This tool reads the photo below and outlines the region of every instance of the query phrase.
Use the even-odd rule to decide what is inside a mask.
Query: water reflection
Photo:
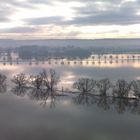
[[[83,93],[75,94],[70,94],[72,93],[66,94],[59,94],[53,93],[55,94],[50,93],[50,91],[46,90],[42,90],[35,88],[30,89],[14,87],[12,90],[13,93],[18,96],[23,96],[27,95],[31,98],[30,99],[37,101],[44,109],[46,107],[55,108],[56,106],[57,101],[64,102],[63,97],[67,96],[67,98],[70,98],[75,104],[80,105],[84,105],[88,106],[92,108],[95,104],[98,108],[108,111],[106,110],[115,110],[118,114],[122,114],[126,112],[129,112],[133,114],[140,114],[140,100],[133,98],[125,98],[115,97],[100,95],[96,95],[88,93],[84,94]]]
[[[23,87],[15,86],[16,87],[12,88],[11,92],[16,95],[19,96],[23,97],[24,96],[25,96],[28,90],[28,88],[27,87]]]
[[[0,93],[2,93],[6,92],[7,88],[7,77],[5,75],[1,74],[0,75]]]
[[[106,110],[111,110],[109,109],[114,110],[115,108],[115,110],[118,114],[122,114],[126,112],[129,112],[135,114],[140,114],[140,101],[136,99],[126,98],[122,98],[101,96],[90,95],[86,96],[79,94],[78,96],[73,98],[74,103],[80,105],[85,105],[89,106],[90,104],[91,108],[94,104],[95,105],[101,109]]]
[[[7,90],[7,86],[5,85],[0,85],[0,93],[5,93]]]
[[[110,109],[111,101],[112,103],[111,98],[107,98],[106,96],[98,96],[100,97],[96,98],[96,102],[98,107],[101,108],[103,108],[105,110],[109,110]]]
[[[32,75],[28,77],[24,74],[18,74],[13,77],[11,81],[14,83],[15,87],[11,89],[12,93],[13,93],[18,96],[24,96],[26,95],[30,97],[30,99],[35,100],[41,102],[41,106],[42,105],[44,106],[48,104],[48,101],[50,101],[50,107],[51,107],[55,106],[54,102],[55,98],[58,94],[56,90],[58,89],[56,87],[59,80],[59,78],[56,73],[55,70],[50,69],[49,71],[44,70],[40,73],[37,75]]]
[[[116,60],[118,59],[110,60],[98,60],[82,59],[73,60],[63,59],[57,59],[59,60],[54,59],[50,59],[45,61],[34,60],[30,60],[26,61],[28,60],[8,61],[9,62],[4,61],[0,64],[3,64],[3,66],[11,65],[9,66],[15,65],[19,65],[26,64],[31,66],[34,65],[50,65],[61,66],[59,65],[64,66],[62,65],[69,66],[81,66],[79,65],[86,67],[98,67],[96,66],[105,67],[112,67],[116,68],[117,67],[131,65],[129,66],[139,67],[139,62],[140,64],[139,58],[138,60],[132,59],[133,60],[126,59],[122,60],[124,59]]]
[[[51,108],[55,108],[56,106],[56,99],[57,101],[56,97],[51,97],[53,96],[49,97],[46,101],[46,98],[45,100],[41,100],[40,103],[40,105],[44,108],[48,106]]]
[[[132,108],[134,104],[138,106],[136,102],[137,100],[139,103],[140,81],[138,80],[133,80],[132,82],[128,82],[124,80],[117,80],[113,85],[112,83],[109,79],[95,80],[91,78],[80,78],[79,80],[73,83],[73,86],[74,90],[69,91],[69,97],[71,98],[72,93],[79,93],[79,95],[73,98],[74,102],[78,104],[86,105],[90,105],[95,104],[100,108],[103,108],[104,110],[108,110],[111,108],[112,104],[118,113],[122,113]],[[47,71],[45,70],[36,75],[27,76],[24,74],[18,74],[13,77],[11,81],[13,82],[15,86],[11,90],[15,95],[24,97],[23,96],[27,95],[30,99],[38,101],[44,107],[48,105],[49,103],[51,108],[56,106],[55,105],[56,97],[60,96],[64,96],[68,93],[62,87],[62,94],[61,92],[58,88],[57,86],[60,80],[55,70],[51,69]],[[6,84],[6,76],[1,74],[0,75],[0,82],[2,87],[7,85]]]
[[[46,107],[49,106],[51,108],[55,107],[55,102],[57,95],[53,93],[52,92],[51,94],[49,90],[44,90],[35,88],[31,88],[33,89],[30,89],[29,94],[28,94],[30,98],[30,99],[35,100],[38,102],[39,102],[39,103],[42,107]]]
[[[132,115],[140,113],[140,101],[136,99],[114,97],[108,97],[109,89],[107,92],[106,96],[93,95],[89,94],[74,93],[74,94],[66,92],[65,87],[71,88],[74,81],[76,81],[81,77],[87,77],[92,79],[94,77],[97,81],[108,77],[112,81],[120,79],[124,79],[128,82],[134,80],[139,77],[140,73],[139,67],[140,67],[139,63],[136,62],[131,65],[132,61],[127,64],[124,60],[123,65],[120,61],[114,68],[114,61],[111,65],[108,61],[106,65],[100,64],[96,64],[99,62],[90,62],[87,66],[86,61],[81,64],[75,64],[70,62],[69,66],[65,64],[63,65],[60,64],[50,65],[46,62],[45,64],[39,63],[37,66],[33,61],[31,66],[27,64],[19,62],[19,66],[14,64],[10,65],[9,62],[6,66],[0,65],[1,72],[5,74],[8,78],[7,81],[9,86],[8,86],[7,90],[12,87],[13,87],[12,92],[16,94],[12,95],[8,90],[7,94],[2,94],[0,98],[0,105],[1,119],[0,123],[1,128],[0,139],[5,140],[34,139],[34,140],[41,139],[51,139],[56,140],[60,139],[87,140],[99,139],[118,140],[123,140],[125,139],[130,140],[134,139],[139,140],[139,136],[140,122],[139,115]],[[63,95],[60,94],[61,92],[57,90],[52,96],[44,87],[39,90],[33,86],[29,83],[27,88],[20,88],[15,85],[10,85],[8,79],[19,73],[25,73],[29,78],[29,75],[37,75],[43,68],[45,69],[54,68],[59,74],[61,78],[60,85],[64,87]],[[134,67],[135,63],[138,66]],[[42,95],[46,97],[44,99]],[[31,95],[34,98],[30,98]],[[46,109],[42,109],[43,106]],[[36,98],[37,94],[39,97]],[[47,94],[49,96],[47,99]],[[52,108],[54,109],[47,109]]]
[[[78,96],[73,98],[73,100],[76,104],[89,105],[93,105],[91,104],[95,103],[95,99],[94,96],[88,93],[84,94],[82,93],[81,92]]]
[[[125,112],[130,111],[131,113],[131,107],[133,107],[133,103],[135,100],[125,98],[121,99],[123,98],[113,98],[112,102],[114,106],[114,107],[119,114],[121,114]]]

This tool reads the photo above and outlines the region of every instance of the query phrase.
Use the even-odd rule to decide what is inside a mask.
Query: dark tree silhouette
[[[137,81],[132,81],[131,84],[131,88],[134,93],[134,95],[138,98],[140,98],[140,80],[135,80]]]
[[[28,89],[28,79],[25,74],[21,74],[23,73],[19,74],[13,77],[13,79],[11,80],[15,85],[14,89],[13,87],[12,90],[11,89],[12,93],[18,96],[24,96],[26,93]]]
[[[116,84],[113,89],[113,95],[121,98],[127,98],[130,90],[131,84],[124,80],[118,80],[116,83]]]
[[[13,79],[11,81],[19,88],[27,87],[28,79],[25,74],[21,73],[22,74],[19,74],[13,77]]]
[[[99,90],[99,94],[103,96],[106,96],[107,94],[108,89],[109,90],[111,86],[111,81],[110,83],[109,79],[104,79],[99,81],[98,80],[97,84],[96,84]]]
[[[56,95],[57,85],[60,79],[59,78],[59,77],[55,71],[56,70],[50,69],[49,71],[43,70],[40,74],[40,75],[43,80],[43,85],[46,89],[47,87],[47,91],[50,95],[51,96],[55,96]]]
[[[29,96],[31,99],[40,100],[44,99],[45,97],[45,93],[43,87],[43,78],[39,75],[31,75],[29,79],[30,83],[30,89]]]
[[[94,89],[96,82],[95,80],[86,78],[82,78],[80,79],[76,82],[73,84],[73,88],[77,90],[79,91],[77,92],[81,93],[75,98],[74,99],[75,103],[82,104],[84,104],[89,105],[94,103],[94,97],[92,93],[94,90]]]
[[[95,87],[96,81],[92,79],[84,78],[79,79],[78,81],[73,84],[73,88],[78,90],[79,92],[83,94],[87,94],[93,92]]]
[[[39,90],[40,89],[41,91],[43,84],[43,78],[39,75],[31,75],[29,79],[31,88],[34,88]]]
[[[42,103],[40,104],[44,107],[48,105],[49,102],[50,106],[51,107],[55,107],[55,103],[54,103],[56,95],[57,96],[56,92],[57,88],[57,85],[59,81],[59,78],[55,71],[52,69],[48,70],[50,71],[43,70],[39,75],[31,76],[30,77],[30,86],[31,84],[30,88],[29,97],[32,99],[34,99]]]

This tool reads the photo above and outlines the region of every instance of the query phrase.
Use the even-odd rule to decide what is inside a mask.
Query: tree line
[[[134,80],[129,82],[125,80],[117,80],[116,82],[112,82],[108,79],[95,80],[91,78],[81,78],[76,81],[73,84],[72,89],[74,90],[69,91],[71,95],[72,94],[76,95],[73,99],[74,102],[80,104],[87,104],[87,105],[96,103],[98,105],[103,107],[108,108],[110,103],[112,103],[116,104],[124,109],[123,105],[124,107],[132,106],[139,107],[140,110],[139,102],[140,100],[140,80]],[[9,89],[13,92],[12,93],[18,96],[27,96],[31,99],[39,101],[42,101],[43,106],[44,105],[46,104],[48,99],[51,99],[51,103],[53,104],[56,97],[61,96],[67,96],[66,91],[62,90],[64,91],[59,90],[58,85],[60,81],[60,77],[59,76],[54,69],[49,69],[51,70],[43,70],[39,73],[35,75],[30,75],[28,76],[22,73],[15,75],[11,80],[11,82],[15,85]],[[0,74],[0,93],[5,93],[7,90],[7,78],[4,74]]]
[[[35,58],[33,59],[41,60],[47,58],[63,58],[61,57],[66,58],[77,58],[75,57],[82,58],[89,57],[91,55],[91,51],[90,50],[79,47],[70,46],[68,47],[60,47],[62,48],[57,47],[52,49],[52,47],[42,46],[22,46],[20,47],[15,49],[15,53],[16,51],[19,55],[19,58],[24,59],[30,59]]]
[[[129,82],[125,80],[117,80],[116,82],[112,82],[108,79],[95,80],[91,78],[81,78],[79,79],[73,83],[73,87],[72,85],[73,90],[70,91],[73,93],[78,93],[82,94],[86,96],[93,94],[93,95],[106,96],[110,96],[122,98],[135,98],[140,99],[140,80],[134,80]],[[13,88],[17,88],[19,89],[24,88],[28,89],[35,88],[38,90],[50,92],[50,95],[55,94],[53,93],[57,94],[58,88],[58,84],[60,80],[60,78],[59,76],[54,69],[49,69],[51,70],[43,70],[39,73],[35,75],[30,75],[28,76],[22,73],[15,75],[11,80],[11,82],[16,86]],[[7,88],[7,79],[6,75],[0,74],[0,92],[4,92]]]

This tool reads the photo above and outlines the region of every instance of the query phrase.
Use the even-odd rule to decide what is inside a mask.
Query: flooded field
[[[140,134],[139,135],[140,123],[140,106],[138,102],[131,100],[125,100],[121,99],[115,100],[108,98],[101,98],[95,97],[90,99],[88,103],[78,102],[78,100],[75,100],[75,95],[57,97],[52,101],[49,100],[44,104],[35,100],[31,100],[26,96],[23,97],[17,96],[11,92],[10,87],[14,86],[12,85],[10,79],[15,75],[20,73],[24,73],[27,75],[36,74],[42,71],[43,68],[47,70],[51,68],[55,69],[55,70],[60,77],[59,88],[71,89],[74,82],[80,78],[85,77],[92,78],[98,80],[105,78],[115,81],[119,79],[124,79],[128,81],[140,79],[140,61],[134,61],[104,62],[96,62],[92,63],[92,61],[86,61],[81,64],[74,61],[62,63],[58,63],[56,64],[54,60],[51,64],[49,62],[30,63],[24,62],[19,64],[13,63],[0,64],[0,72],[4,74],[8,77],[8,88],[7,92],[0,95],[0,140],[20,140],[24,139],[29,140],[47,139],[60,140],[94,140],[119,140],[117,139],[123,140],[125,139],[130,140],[134,139],[139,140]]]

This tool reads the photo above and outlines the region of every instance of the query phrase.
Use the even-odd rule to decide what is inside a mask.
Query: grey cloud
[[[49,0],[30,0],[27,2],[34,4],[50,4],[53,3]]]
[[[122,4],[122,1],[124,0],[117,0],[117,3],[116,0],[105,0],[107,1],[100,0],[90,1],[92,0],[88,0],[85,2],[85,6],[83,7],[74,8],[74,9],[76,12],[76,17],[71,20],[65,20],[61,17],[47,17],[31,19],[25,19],[25,20],[28,24],[39,25],[46,25],[50,24],[61,25],[101,25],[120,25],[135,24],[140,23],[140,16],[136,15],[137,10],[139,10],[140,6],[138,3],[140,3],[139,1],[133,2],[126,2]],[[102,5],[104,9],[100,8],[97,4],[99,1],[103,3]],[[76,1],[83,2],[84,2],[84,0],[78,0]],[[46,2],[48,1],[42,0],[42,1]],[[61,1],[60,0],[56,0],[59,1]],[[64,0],[61,0],[62,1]]]
[[[96,15],[97,14],[93,15],[85,16],[77,17],[71,21],[67,22],[67,24],[76,24],[80,25],[78,24],[83,25],[93,25],[97,24],[102,25],[109,25],[113,24],[118,25],[131,24],[135,24],[140,23],[140,17],[136,15],[130,14],[131,15],[121,12],[105,12],[102,14],[100,13]]]
[[[38,29],[31,27],[18,27],[14,28],[11,28],[3,30],[0,30],[1,33],[33,33],[37,31],[38,31]]]
[[[57,24],[55,25],[60,24],[64,23],[63,22],[63,18],[58,16],[53,16],[55,17],[49,17],[37,18],[29,19],[25,19],[28,24],[35,25],[42,25],[53,24]]]
[[[54,1],[65,2],[63,3],[70,2],[80,2],[84,4],[84,6],[80,7],[73,7],[73,9],[76,13],[74,18],[71,20],[66,20],[62,17],[57,16],[49,17],[34,18],[28,19],[24,19],[22,20],[28,24],[26,25],[49,25],[51,24],[60,26],[79,25],[77,26],[97,25],[122,25],[135,24],[140,23],[140,16],[136,15],[136,13],[140,8],[140,0],[139,0],[132,2],[124,2],[124,0],[73,0],[29,0],[26,2],[20,2],[16,0],[1,0],[0,4],[0,22],[4,22],[10,20],[9,17],[16,12],[17,8],[37,8],[38,4],[48,4],[52,6]],[[22,33],[35,32],[38,30],[35,28],[26,27],[18,28],[19,27],[15,28],[8,29],[2,32],[17,33]],[[102,4],[101,5],[96,2],[101,2]]]
[[[111,3],[111,1],[107,4],[109,5],[104,5],[106,4],[105,0],[103,3],[104,9],[101,8],[96,5],[95,1],[91,4],[89,4],[84,7],[80,8],[76,8],[77,13],[77,17],[76,17],[71,21],[66,24],[76,24],[85,25],[106,24],[115,24],[119,25],[128,24],[133,24],[140,23],[140,16],[136,15],[137,10],[140,8],[140,4],[139,6],[137,2],[127,2],[121,5],[119,4],[121,3],[115,4]]]
[[[28,8],[34,8],[36,7],[28,2],[22,2],[15,0],[1,0],[0,3],[0,22],[5,22],[11,20],[9,19],[11,15],[17,12],[17,8],[25,8],[23,9]]]
[[[27,1],[28,2],[22,2],[15,0],[2,0],[0,1],[1,5],[4,5],[2,6],[6,7],[6,5],[9,5],[13,7],[14,8],[35,8],[35,6],[31,3]],[[1,6],[0,5],[0,7],[1,7]],[[7,9],[5,9],[5,10],[6,10]]]

